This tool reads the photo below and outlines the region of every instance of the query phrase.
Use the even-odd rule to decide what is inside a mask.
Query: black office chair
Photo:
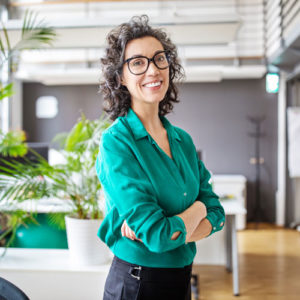
[[[200,299],[198,284],[199,286],[199,279],[197,274],[192,274],[191,279],[191,287],[192,299],[194,300],[198,300]]]
[[[26,294],[20,289],[16,286],[7,280],[1,277],[0,278],[0,300],[30,300]]]

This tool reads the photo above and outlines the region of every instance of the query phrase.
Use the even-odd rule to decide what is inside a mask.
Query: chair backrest
[[[1,277],[0,278],[0,300],[29,300],[28,296],[20,289],[12,283],[9,281]]]

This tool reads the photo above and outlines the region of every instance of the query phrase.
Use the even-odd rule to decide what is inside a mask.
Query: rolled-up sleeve
[[[212,229],[210,233],[207,237],[216,232],[221,230],[224,226],[225,222],[225,213],[224,209],[219,200],[219,198],[213,191],[211,181],[212,183],[211,175],[204,165],[202,161],[198,159],[198,164],[200,175],[200,186],[199,193],[197,199],[201,201],[205,204],[207,211],[207,215],[206,217],[212,225]]]
[[[120,218],[126,220],[127,224],[134,232],[137,238],[141,239],[146,247],[153,252],[159,253],[175,249],[184,244],[186,237],[186,229],[183,221],[180,217],[176,216],[167,217],[163,210],[158,204],[153,188],[149,179],[130,148],[126,143],[118,138],[118,135],[113,132],[108,131],[102,135],[99,152],[97,159],[96,166],[97,174],[100,180],[105,193],[106,200],[109,207],[115,206],[119,214]],[[182,232],[176,240],[171,240],[172,235],[177,231]]]

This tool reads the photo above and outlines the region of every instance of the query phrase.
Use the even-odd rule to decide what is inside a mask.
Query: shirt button
[[[213,230],[216,230],[216,227],[213,227]]]
[[[185,192],[182,194],[185,196],[187,196],[187,193]]]

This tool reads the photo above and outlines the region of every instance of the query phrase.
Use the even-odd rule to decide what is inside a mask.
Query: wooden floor
[[[290,229],[281,228],[266,224],[248,224],[246,230],[238,231],[239,264],[240,278],[240,296],[235,297],[232,293],[232,275],[226,271],[225,266],[221,266],[193,265],[193,273],[199,275],[199,287],[200,295],[199,299],[216,300],[228,300],[232,299],[239,300],[300,300],[300,232]]]

